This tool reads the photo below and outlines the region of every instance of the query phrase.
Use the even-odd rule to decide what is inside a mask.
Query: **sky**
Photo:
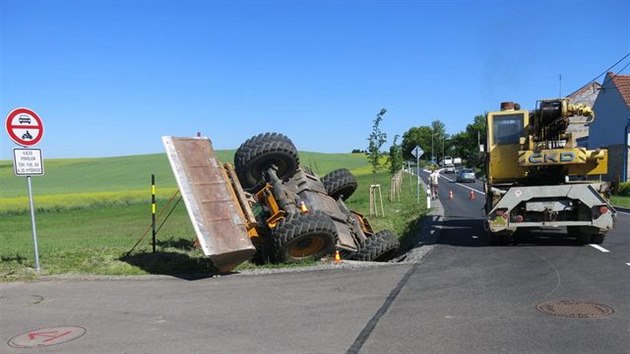
[[[164,153],[161,136],[194,136],[198,132],[212,140],[215,149],[234,149],[250,137],[265,132],[280,132],[290,137],[299,150],[332,153],[366,149],[374,118],[381,108],[387,109],[379,128],[389,137],[384,149],[410,128],[441,120],[450,135],[465,129],[475,115],[498,109],[501,101],[517,101],[525,108],[534,108],[536,100],[569,94],[594,79],[630,51],[630,1],[564,1],[542,0],[516,1],[374,1],[291,0],[207,1],[27,1],[0,0],[0,111],[4,119],[16,107],[29,107],[40,116],[46,129],[39,144],[45,158],[101,157]],[[18,147],[3,128],[0,134],[0,160],[13,160],[12,148]],[[611,71],[629,75],[628,59]]]

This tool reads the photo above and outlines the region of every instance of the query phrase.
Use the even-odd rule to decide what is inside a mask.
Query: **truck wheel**
[[[496,233],[493,233],[489,231],[488,234],[489,245],[500,245],[502,240],[502,236]]]
[[[348,169],[343,168],[332,171],[321,178],[321,180],[325,187],[328,195],[337,200],[340,196],[345,201],[354,193],[358,185],[355,177]]]
[[[595,234],[591,236],[591,243],[596,244],[602,244],[604,240],[605,236],[604,234]]]
[[[586,245],[590,243],[591,237],[589,234],[580,232],[577,236],[577,240],[579,244],[584,245]]]
[[[327,215],[319,211],[315,211],[307,214],[290,214],[285,217],[272,232],[272,246],[274,255],[273,260],[278,263],[292,263],[307,259],[319,259],[325,256],[333,253],[337,238],[337,232],[333,220]]]
[[[575,236],[578,244],[585,245],[590,243],[591,239],[591,235],[585,228],[578,226],[569,226],[568,225],[567,230],[569,236]]]
[[[502,246],[510,244],[514,244],[516,239],[514,234],[512,232],[506,231],[495,232],[495,233],[489,231],[488,233],[489,241],[490,245],[498,246]]]
[[[244,142],[236,151],[234,159],[235,169],[240,182],[243,188],[247,190],[255,186],[262,178],[262,173],[267,169],[273,165],[277,167],[277,175],[280,179],[285,180],[293,176],[299,164],[299,159],[297,149],[289,138],[279,133],[265,133],[253,137]]]
[[[352,259],[362,261],[368,261],[385,262],[390,260],[396,253],[400,247],[398,239],[394,233],[388,230],[383,230],[370,237],[360,246],[358,251],[352,256]]]

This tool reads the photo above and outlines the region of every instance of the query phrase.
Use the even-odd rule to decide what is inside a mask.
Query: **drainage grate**
[[[614,311],[611,307],[593,302],[589,301],[564,300],[562,301],[558,301],[541,303],[536,306],[537,310],[547,314],[563,317],[574,318],[580,318],[585,319],[603,317],[614,313]]]

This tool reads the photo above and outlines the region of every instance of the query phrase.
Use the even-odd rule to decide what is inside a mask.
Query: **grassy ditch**
[[[124,275],[157,274],[203,276],[215,274],[215,270],[201,251],[193,247],[195,235],[183,202],[176,206],[157,236],[157,253],[152,253],[150,231],[132,254],[127,254],[151,224],[151,213],[149,201],[149,188],[137,189],[139,181],[129,183],[128,187],[113,188],[110,180],[104,181],[112,190],[107,192],[95,177],[99,172],[84,171],[93,178],[91,183],[76,185],[69,183],[65,192],[57,182],[52,186],[41,181],[43,193],[35,196],[38,241],[41,269],[40,275],[67,274]],[[0,199],[0,277],[1,281],[22,280],[35,278],[32,235],[29,214],[25,208],[26,196],[11,195]],[[389,202],[390,176],[383,171],[376,176],[376,180],[382,187],[385,217],[369,217],[374,230],[391,229],[404,238],[414,231],[413,226],[424,214],[424,205],[415,204],[415,193],[408,193],[416,182],[406,175],[400,201]],[[359,188],[348,202],[349,207],[364,214],[369,215],[369,185],[374,182],[363,155],[338,154],[333,159],[334,163],[316,160],[326,154],[312,154],[311,165],[326,172],[340,166],[350,165],[359,181]],[[158,213],[163,210],[169,211],[174,202],[166,209],[167,200],[177,188],[171,186],[158,187]],[[104,168],[96,161],[90,160],[91,168],[98,170],[111,168],[109,160]],[[236,271],[258,267],[247,262],[238,267]],[[266,267],[289,267],[297,265],[267,265]]]
[[[614,206],[618,206],[628,208],[630,208],[630,196],[623,196],[613,195],[611,198],[611,202]]]

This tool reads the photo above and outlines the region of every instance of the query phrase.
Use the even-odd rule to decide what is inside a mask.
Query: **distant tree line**
[[[439,120],[433,121],[430,126],[422,126],[412,127],[404,133],[401,145],[403,158],[406,160],[416,160],[411,151],[418,145],[424,152],[422,160],[431,162],[432,154],[436,161],[441,161],[444,156],[461,157],[469,167],[483,168],[483,162],[480,157],[478,144],[485,144],[486,136],[486,114],[482,115],[477,115],[473,118],[473,122],[467,125],[465,130],[452,135],[446,134],[444,123]]]
[[[387,110],[383,107],[373,120],[372,130],[367,139],[368,145],[367,149],[353,149],[351,153],[359,153],[366,154],[372,167],[374,177],[379,170],[387,165],[392,175],[401,170],[406,160],[413,161],[417,160],[412,153],[417,145],[425,152],[421,158],[425,164],[434,158],[437,163],[445,156],[460,157],[466,166],[483,169],[483,161],[479,152],[479,144],[485,144],[487,128],[486,123],[487,113],[474,116],[473,122],[467,125],[465,130],[452,135],[446,133],[445,125],[440,119],[432,121],[430,125],[424,125],[409,128],[402,136],[402,142],[398,143],[399,135],[395,135],[388,153],[381,151],[382,146],[387,142],[387,135],[380,130],[380,125]]]

